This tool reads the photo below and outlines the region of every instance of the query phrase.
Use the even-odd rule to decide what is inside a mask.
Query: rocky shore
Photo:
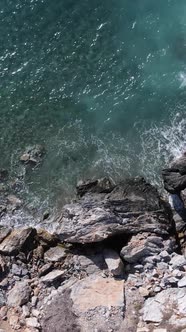
[[[185,223],[180,216],[175,213],[167,201],[160,196],[156,188],[147,183],[143,178],[130,179],[116,185],[111,179],[105,178],[93,181],[81,182],[77,185],[77,197],[73,202],[62,207],[59,215],[52,218],[47,216],[37,227],[7,227],[3,224],[0,229],[0,332],[10,332],[14,331],[27,332],[78,332],[186,332],[186,279],[185,236]],[[18,197],[8,195],[1,206],[1,218],[8,213],[14,214],[17,209],[22,208]]]

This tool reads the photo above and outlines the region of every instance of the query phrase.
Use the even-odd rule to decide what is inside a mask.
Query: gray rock
[[[182,288],[180,287],[186,287],[186,276],[183,277],[183,278],[178,281],[178,287]]]
[[[1,253],[5,255],[13,255],[19,252],[23,246],[24,245],[30,240],[33,239],[34,235],[36,234],[36,230],[31,228],[26,228],[24,229],[17,229],[12,231],[10,235],[3,240],[0,244],[0,253]]]
[[[165,262],[169,262],[171,259],[170,255],[169,254],[166,250],[164,250],[160,252],[160,256]]]
[[[38,274],[39,272],[39,277],[43,276],[49,272],[51,271],[53,266],[52,263],[48,263],[44,265],[39,269]]]
[[[63,277],[65,272],[60,270],[53,270],[55,271],[50,272],[46,275],[44,276],[40,279],[42,282],[47,284],[55,282],[57,280],[62,278]]]
[[[151,232],[163,235],[168,234],[172,226],[167,213],[167,208],[159,196],[155,188],[146,183],[144,179],[136,178],[137,179],[128,180],[114,188],[110,194],[96,193],[87,193],[75,203],[66,205],[62,210],[61,216],[52,224],[56,232],[60,236],[61,240],[72,243],[90,243],[103,241],[104,239],[118,235],[136,234],[140,232]],[[157,236],[152,239],[151,245],[152,249],[158,246],[160,240]]]
[[[40,326],[40,325],[36,317],[29,317],[31,318],[26,318],[26,326],[30,327],[39,328]]]
[[[19,281],[21,282],[16,282],[15,286],[9,291],[7,301],[8,306],[14,307],[23,305],[24,304],[28,302],[30,297],[31,291],[31,289],[27,281]]]
[[[6,227],[8,228],[1,227],[3,228],[0,228],[0,244],[11,232],[11,228]]]
[[[123,262],[122,262],[120,257],[117,253],[117,252],[111,249],[105,249],[103,253],[104,255],[105,261],[109,271],[115,276],[119,276],[123,274],[124,270],[124,267]]]
[[[49,250],[45,252],[44,256],[44,260],[50,262],[59,262],[64,260],[67,255],[66,250],[66,249],[61,246],[55,246],[57,247],[53,247],[49,249]]]
[[[1,308],[4,304],[5,306],[6,301],[5,297],[2,291],[0,289],[0,306]]]
[[[172,265],[172,268],[174,269],[178,269],[182,268],[180,269],[184,268],[185,265],[186,267],[186,260],[184,256],[183,255],[175,254],[172,258],[170,262],[170,265]]]
[[[122,252],[121,250],[121,255],[124,260],[130,263],[134,263],[141,262],[145,257],[153,255],[160,252],[161,251],[162,243],[162,239],[148,234],[149,233],[145,233],[141,234],[138,234],[132,237],[127,246],[123,247]]]

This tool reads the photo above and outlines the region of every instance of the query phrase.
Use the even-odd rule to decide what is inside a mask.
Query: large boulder
[[[143,178],[128,179],[113,188],[110,193],[95,191],[90,193],[90,189],[86,183],[87,192],[83,192],[83,197],[74,203],[64,206],[60,216],[53,225],[56,229],[57,234],[60,236],[61,240],[71,243],[88,243],[99,242],[114,236],[119,235],[124,239],[129,235],[136,234],[140,232],[152,232],[161,235],[168,235],[172,227],[171,221],[170,210],[160,197],[156,189],[145,181]]]

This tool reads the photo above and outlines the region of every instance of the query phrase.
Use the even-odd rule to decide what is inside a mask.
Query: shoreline
[[[0,290],[0,324],[3,332],[19,331],[24,332],[49,332],[53,331],[60,332],[72,331],[77,332],[96,332],[94,330],[118,332],[128,331],[133,332],[175,332],[184,330],[186,326],[186,312],[179,299],[186,299],[186,259],[183,254],[185,246],[184,223],[171,209],[168,203],[162,199],[156,188],[147,183],[143,178],[138,177],[115,184],[111,179],[107,178],[77,183],[77,199],[61,208],[61,215],[53,219],[52,226],[49,218],[44,219],[43,224],[36,228],[26,227],[11,229],[7,227],[0,227],[0,267],[1,271]]]

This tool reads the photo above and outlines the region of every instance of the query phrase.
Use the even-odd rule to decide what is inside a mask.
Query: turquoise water
[[[156,184],[161,184],[160,173],[161,167],[174,155],[178,155],[186,143],[186,0],[135,0],[81,0],[0,0],[0,149],[1,153],[0,166],[8,169],[12,177],[23,175],[25,184],[22,194],[38,203],[52,204],[66,200],[73,195],[74,185],[81,178],[95,177],[110,174],[115,180],[131,175],[145,175],[147,179]],[[19,156],[26,146],[36,143],[45,145],[47,152],[45,159],[39,168],[25,173],[25,169],[19,162]]]

